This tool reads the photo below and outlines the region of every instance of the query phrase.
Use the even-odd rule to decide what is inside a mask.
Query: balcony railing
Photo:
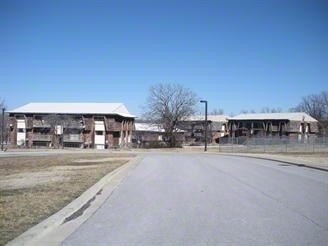
[[[83,139],[81,135],[79,134],[65,134],[63,139],[65,143],[66,142],[83,142]]]
[[[73,122],[69,123],[66,123],[63,125],[65,129],[83,129],[85,126],[82,124],[78,122]],[[33,124],[33,128],[51,128],[51,125],[48,123],[43,123],[40,121],[34,121]]]
[[[51,141],[51,135],[47,134],[43,134],[35,133],[33,135],[33,140],[36,141]]]

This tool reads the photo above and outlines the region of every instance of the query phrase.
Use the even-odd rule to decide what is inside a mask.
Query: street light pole
[[[207,100],[201,100],[200,103],[205,103],[205,143],[204,150],[206,153],[207,149],[207,108],[208,104]]]
[[[2,119],[1,134],[1,149],[3,152],[4,147],[3,149],[4,145],[3,147],[4,137],[4,115],[5,109],[3,106],[2,111]]]

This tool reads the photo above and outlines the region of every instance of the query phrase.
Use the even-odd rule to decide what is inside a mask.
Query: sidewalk
[[[321,170],[328,171],[328,153],[314,154],[308,154],[294,153],[296,154],[291,153],[287,154],[263,153],[221,153],[219,154],[226,155],[232,155],[249,157],[265,159],[284,162],[285,163],[301,166],[304,166]]]

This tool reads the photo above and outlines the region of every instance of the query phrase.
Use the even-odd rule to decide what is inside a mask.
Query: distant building
[[[257,136],[261,137],[264,136],[298,136],[299,138],[306,137],[318,133],[318,121],[312,117],[307,114],[302,112],[298,113],[265,113],[245,114],[241,114],[234,117],[229,118],[228,125],[229,133],[231,137],[237,137],[244,136],[248,137]]]
[[[167,146],[167,142],[165,131],[159,124],[145,123],[146,122],[140,123],[135,122],[135,128],[133,132],[132,137],[133,146],[140,147],[165,147]],[[182,143],[184,140],[184,131],[183,131],[179,129],[177,131],[177,139],[178,143]]]
[[[30,103],[9,112],[10,138],[11,145],[15,145],[29,147],[35,146],[92,148],[101,149],[126,146],[131,143],[132,132],[134,127],[134,116],[130,114],[126,107],[121,103]]]
[[[137,123],[136,121],[135,125],[135,129],[134,130],[132,139],[138,141],[142,142],[143,141],[163,141],[163,139],[165,131],[161,126],[157,124],[145,123]]]
[[[188,143],[200,143],[204,141],[205,119],[205,115],[193,115],[184,120],[179,122],[179,128],[185,131],[185,141]],[[220,138],[226,136],[228,133],[228,116],[224,115],[207,115],[208,133],[208,137],[210,142],[218,142]]]
[[[159,145],[159,143],[164,141],[164,134],[165,132],[163,128],[156,124],[146,123],[137,123],[136,121],[134,130],[132,136],[132,141],[134,146],[137,147],[150,147],[150,145]]]

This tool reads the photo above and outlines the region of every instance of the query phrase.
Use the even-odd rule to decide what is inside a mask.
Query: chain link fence
[[[309,137],[303,136],[299,137],[254,137],[250,138],[244,137],[232,138],[228,138],[223,141],[220,141],[219,148],[220,152],[257,153],[266,153],[289,152],[307,153],[322,152],[328,152],[328,137],[323,137],[313,136]]]

